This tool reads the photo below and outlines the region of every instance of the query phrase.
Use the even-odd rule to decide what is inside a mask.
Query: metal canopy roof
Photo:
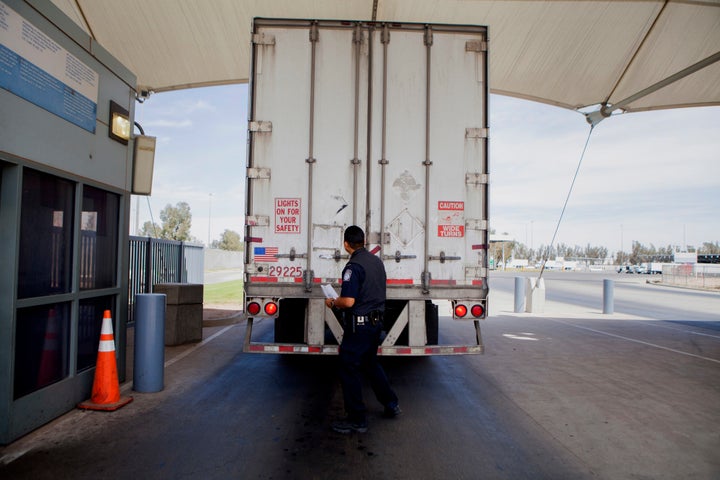
[[[158,92],[177,89],[247,82],[249,75],[250,30],[253,17],[361,20],[408,22],[488,25],[489,29],[490,87],[492,92],[575,109],[601,104],[615,104],[710,56],[709,65],[661,89],[623,105],[625,111],[634,111],[720,104],[720,61],[720,24],[720,0],[567,1],[511,0],[202,0],[50,0],[107,50],[138,76],[138,88]]]

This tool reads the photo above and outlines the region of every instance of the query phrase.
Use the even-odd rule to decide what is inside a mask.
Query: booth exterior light
[[[109,137],[125,145],[127,145],[131,135],[132,125],[129,116],[129,111],[125,109],[114,101],[110,101]]]
[[[132,193],[138,195],[151,195],[154,167],[154,159],[156,143],[156,137],[142,135],[134,136],[133,180],[132,187]]]

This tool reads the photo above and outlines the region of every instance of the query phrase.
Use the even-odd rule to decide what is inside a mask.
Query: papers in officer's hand
[[[326,298],[332,299],[336,299],[339,295],[337,293],[332,287],[330,284],[322,284],[321,287],[324,294]]]

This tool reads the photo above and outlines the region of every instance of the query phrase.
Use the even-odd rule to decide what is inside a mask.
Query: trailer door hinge
[[[488,48],[488,44],[487,41],[481,40],[468,40],[465,45],[465,50],[468,52],[478,52],[476,53],[486,52]]]
[[[247,215],[245,224],[248,226],[269,226],[269,216],[265,215]]]
[[[424,45],[429,47],[433,45],[433,33],[432,29],[433,28],[428,25],[425,29],[424,38]]]
[[[487,220],[477,219],[466,219],[465,225],[467,230],[476,230],[483,231],[487,230],[488,226]]]
[[[272,121],[250,121],[249,123],[248,130],[251,132],[272,132]]]
[[[466,128],[465,137],[466,138],[488,138],[488,129],[486,128]]]
[[[467,172],[466,175],[466,185],[471,185],[475,186],[486,185],[488,184],[488,174],[473,172]]]
[[[247,169],[247,179],[271,179],[271,172],[270,168],[252,167]]]
[[[275,45],[275,36],[270,34],[262,33],[257,33],[252,36],[252,42],[257,45]]]

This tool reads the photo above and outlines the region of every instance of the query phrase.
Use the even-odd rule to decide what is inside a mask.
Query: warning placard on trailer
[[[300,229],[301,221],[301,198],[275,198],[275,233],[289,233],[298,234],[302,231]]]
[[[464,237],[464,201],[438,201],[438,237]]]

